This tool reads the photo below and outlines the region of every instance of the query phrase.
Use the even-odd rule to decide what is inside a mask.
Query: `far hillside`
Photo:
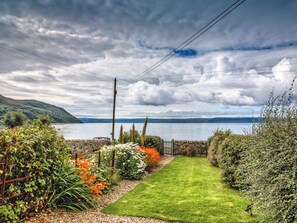
[[[51,118],[54,123],[81,123],[81,121],[62,108],[36,100],[17,100],[5,97],[4,96],[0,94],[0,120],[6,112],[11,111],[19,111],[25,114],[29,119],[33,119],[40,115],[47,115]]]

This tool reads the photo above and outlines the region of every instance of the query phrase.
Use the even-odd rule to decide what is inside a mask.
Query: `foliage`
[[[140,151],[138,144],[128,143],[126,144],[120,144],[116,145],[104,146],[103,149],[104,153],[109,153],[114,150],[115,150],[116,154],[116,159],[115,165],[118,170],[119,168],[119,172],[120,176],[124,179],[135,180],[141,179],[144,173],[145,173],[145,169],[146,165],[144,161],[146,157],[144,153]]]
[[[38,118],[33,121],[35,125],[43,126],[47,126],[51,125],[52,121],[52,119],[47,115],[41,115],[37,117]]]
[[[146,136],[144,144],[145,147],[149,147],[157,149],[157,151],[161,154],[159,155],[164,155],[163,143],[161,138],[158,136],[153,136],[147,135],[149,136]]]
[[[225,130],[217,129],[214,133],[208,140],[208,156],[207,154],[208,159],[213,166],[218,166],[220,161],[219,146],[224,140],[226,138],[231,134],[231,130]]]
[[[292,89],[282,95],[275,97],[272,92],[267,105],[263,109],[260,116],[266,120],[253,127],[252,133],[254,137],[249,149],[245,154],[244,159],[244,167],[248,173],[247,178],[247,182],[250,186],[248,187],[247,192],[253,199],[255,207],[259,208],[263,214],[263,222],[288,223],[292,223],[297,221],[297,147],[297,104],[292,102]]]
[[[245,182],[245,177],[247,173],[244,168],[239,168],[242,163],[242,159],[243,153],[248,152],[249,144],[251,140],[251,136],[247,135],[230,135],[224,140],[220,146],[221,156],[220,169],[221,167],[221,176],[223,181],[232,187],[238,189],[243,189],[246,187]]]
[[[155,148],[151,148],[142,146],[141,148],[140,146],[141,151],[143,151],[146,155],[147,156],[145,160],[146,165],[146,169],[149,171],[158,165],[158,164],[161,159],[161,157],[159,153]]]
[[[128,131],[125,131],[123,134],[123,141],[121,142],[126,143],[133,142],[132,140],[136,141],[133,143],[137,143],[140,144],[141,142],[141,136],[139,132],[135,129],[135,126],[134,128],[134,132],[133,130],[133,126],[132,125],[132,129]],[[133,131],[134,133],[132,133]]]
[[[180,149],[180,154],[186,156],[193,156],[195,153],[197,149],[196,149],[195,145],[189,144],[183,144],[185,145],[181,145],[179,151]]]
[[[55,173],[53,177],[53,190],[48,202],[48,206],[52,209],[62,208],[74,211],[78,211],[85,210],[88,208],[95,208],[95,201],[92,197],[92,193],[88,184],[82,181],[80,176],[77,173],[73,164],[67,164],[69,165],[64,165],[60,171]]]
[[[9,129],[5,129],[0,132],[0,158],[4,156],[8,163],[6,171],[6,179],[8,180],[30,176],[31,178],[25,180],[7,184],[5,198],[0,205],[0,210],[9,210],[10,214],[3,211],[0,212],[0,222],[18,221],[22,218],[29,212],[34,212],[44,208],[53,190],[52,184],[53,176],[60,172],[62,166],[70,159],[69,154],[69,150],[66,145],[64,139],[60,137],[54,128],[50,126],[36,125],[30,125],[26,124],[26,125]],[[10,199],[7,197],[16,197],[17,199],[12,198]],[[3,172],[1,171],[1,177],[3,177]]]
[[[81,177],[82,181],[88,184],[93,195],[94,195],[97,197],[98,197],[103,194],[103,191],[106,191],[108,188],[109,183],[108,182],[104,180],[98,179],[98,176],[91,170],[94,170],[95,169],[91,167],[95,166],[88,160],[84,158],[86,157],[79,157],[76,162],[77,162],[77,169],[79,170],[79,174]]]
[[[141,134],[141,145],[144,146],[146,136],[146,132],[148,120],[148,117],[146,117],[146,119],[144,121],[143,130]]]
[[[18,127],[16,126],[21,126],[25,123],[26,119],[26,116],[22,113],[18,111],[12,111],[5,113],[5,114],[3,118],[3,123],[6,127],[11,128]]]
[[[104,213],[110,214],[134,216],[142,216],[148,218],[155,218],[162,219],[169,222],[208,223],[241,223],[256,219],[256,216],[250,216],[244,210],[249,203],[238,191],[230,189],[222,184],[219,175],[219,169],[210,165],[206,158],[194,157],[185,157],[181,156],[177,157],[160,171],[141,182],[136,188],[128,193],[123,197],[112,204],[103,209]]]

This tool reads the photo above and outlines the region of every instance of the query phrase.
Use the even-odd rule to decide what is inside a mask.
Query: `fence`
[[[16,163],[12,163],[8,161],[6,156],[4,155],[0,163],[1,165],[1,179],[0,186],[1,190],[0,199],[0,204],[2,204],[4,200],[8,200],[22,196],[30,192],[28,192],[23,191],[17,195],[10,196],[9,192],[7,189],[8,185],[14,184],[14,183],[18,182],[22,182],[32,178],[36,176],[35,175],[31,175],[15,178],[13,178],[13,174],[9,173],[8,175],[7,173],[8,167],[10,168],[10,172],[12,172],[12,168],[16,166],[17,165]]]

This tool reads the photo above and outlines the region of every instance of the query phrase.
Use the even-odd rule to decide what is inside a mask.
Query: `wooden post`
[[[173,157],[175,154],[174,148],[175,150],[174,143],[174,139],[172,139],[172,151],[171,152]]]
[[[115,114],[116,98],[117,91],[116,88],[116,83],[117,81],[115,77],[114,82],[114,89],[113,104],[113,112],[112,127],[112,142],[114,142],[115,136]]]
[[[162,155],[166,154],[164,152],[164,140],[162,138],[162,145],[160,153],[163,153],[160,155]]]
[[[76,152],[75,157],[75,166],[77,167],[78,166],[77,162],[78,158],[78,154]]]
[[[116,97],[117,92],[116,87],[116,77],[114,80],[114,90],[113,105],[113,113],[112,128],[112,143],[114,143],[115,137],[115,113]],[[115,152],[113,149],[112,154],[112,168],[114,168],[115,162],[114,163],[115,159]]]
[[[4,157],[2,166],[3,170],[2,168],[3,173],[1,174],[3,174],[2,179],[2,186],[1,195],[3,199],[5,195],[5,190],[6,184],[5,186],[6,182],[6,172],[7,164],[6,157],[4,154]]]
[[[101,150],[99,148],[98,155],[98,169],[100,167],[101,163]]]

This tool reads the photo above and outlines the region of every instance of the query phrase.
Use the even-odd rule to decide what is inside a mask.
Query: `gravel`
[[[110,204],[114,202],[120,198],[125,194],[137,186],[141,181],[134,181],[122,180],[118,186],[114,186],[112,191],[108,194],[101,196],[98,204],[97,208],[81,212],[70,212],[59,210],[52,212],[49,211],[41,213],[41,214],[26,221],[26,223],[165,223],[167,222],[155,219],[138,217],[131,217],[111,215],[103,214],[100,210]],[[174,157],[170,156],[163,156],[159,166],[151,173],[146,176],[146,177],[158,171],[173,160]]]

